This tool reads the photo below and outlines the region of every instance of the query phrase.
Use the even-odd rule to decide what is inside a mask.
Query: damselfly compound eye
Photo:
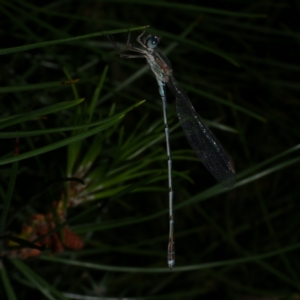
[[[149,48],[153,48],[157,47],[157,46],[159,42],[159,40],[156,36],[152,36],[148,38],[146,42],[146,46]]]

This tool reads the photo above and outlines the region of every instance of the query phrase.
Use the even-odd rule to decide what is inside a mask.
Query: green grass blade
[[[5,299],[12,300],[17,300],[16,293],[15,295],[14,289],[11,283],[10,282],[9,278],[2,260],[1,258],[0,263],[0,277],[6,293],[7,298]]]
[[[110,35],[112,34],[128,32],[128,30],[129,29],[120,29],[116,30],[112,30],[99,32],[80,36],[68,38],[65,38],[57,40],[48,41],[37,43],[21,46],[9,48],[0,49],[0,55],[2,55],[20,52],[26,51],[39,48],[47,47],[64,43],[79,41],[86,39],[90,39],[96,37]],[[149,26],[140,26],[142,27],[138,27],[130,28],[129,30],[132,31],[142,30],[148,27]]]
[[[143,1],[134,0],[130,0],[126,3],[136,4],[154,7],[163,7],[166,9],[174,9],[182,11],[189,11],[201,13],[214,14],[222,16],[228,16],[238,18],[264,18],[268,17],[264,14],[253,14],[247,13],[237,12],[226,10],[221,10],[208,7],[204,7],[202,6],[185,4],[177,2],[171,3],[172,2],[157,1],[141,0]],[[121,3],[121,1],[119,0],[108,0],[111,2],[117,3]]]
[[[47,299],[52,300],[67,300],[67,298],[50,284],[39,276],[39,275],[30,268],[23,262],[21,260],[13,259],[11,261],[16,268],[27,278],[29,282],[39,290]]]
[[[4,236],[7,229],[6,226],[6,222],[9,210],[10,210],[12,197],[13,197],[13,192],[15,188],[15,185],[18,172],[18,161],[14,161],[12,165],[12,166],[9,183],[7,193],[4,199],[3,200],[3,204],[0,221],[0,236]],[[3,241],[4,240],[0,239],[0,252],[1,254],[4,248]],[[17,157],[19,156],[15,156],[15,158]]]
[[[1,122],[0,125],[0,129],[20,123],[28,120],[32,120],[45,115],[52,113],[61,111],[72,107],[77,105],[81,103],[84,99],[80,99],[78,100],[74,100],[72,101],[59,103],[52,105],[26,113],[13,117],[6,121]]]
[[[0,165],[4,165],[13,162],[22,160],[39,155],[45,153],[52,151],[65,146],[76,142],[96,134],[106,129],[122,119],[123,117],[124,116],[119,116],[116,120],[109,122],[97,127],[87,131],[65,139],[47,146],[42,147],[29,152],[18,155],[19,156],[0,160]]]
[[[76,83],[80,80],[78,79],[79,80],[68,81],[50,82],[35,84],[31,84],[20,86],[12,86],[0,87],[0,93],[20,92],[29,91],[33,91],[43,89],[48,89],[56,87],[61,87],[75,84]]]

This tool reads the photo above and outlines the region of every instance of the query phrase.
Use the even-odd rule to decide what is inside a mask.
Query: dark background
[[[147,64],[144,59],[122,60],[104,35],[27,50],[0,56],[0,117],[4,118],[60,102],[76,99],[70,87],[31,88],[27,91],[18,91],[18,87],[67,80],[67,74],[73,79],[81,79],[76,85],[78,98],[86,98],[81,108],[75,108],[47,116],[44,120],[24,122],[6,129],[10,132],[65,127],[86,123],[87,108],[106,66],[108,70],[92,121],[107,117],[110,111],[116,114],[141,100],[147,101],[128,113],[120,123],[97,136],[99,142],[92,145],[100,151],[93,159],[93,167],[84,177],[95,174],[94,184],[104,185],[100,196],[92,186],[87,192],[95,198],[67,211],[70,228],[84,240],[85,248],[79,251],[67,250],[60,254],[22,261],[22,266],[12,262],[9,256],[3,256],[2,299],[12,299],[7,290],[7,277],[18,299],[28,299],[29,295],[41,299],[54,299],[41,291],[48,288],[55,299],[81,299],[85,296],[158,299],[261,299],[287,299],[298,295],[300,285],[299,232],[300,217],[299,192],[299,103],[299,1],[212,1],[208,2],[135,1],[0,1],[2,49],[56,40],[111,30],[124,31],[113,36],[121,47],[126,43],[127,29],[149,25],[147,32],[161,37],[160,48],[174,47],[166,53],[172,63],[174,75],[188,94],[192,103],[234,160],[237,174],[236,186],[229,190],[221,187],[202,165],[190,148],[178,123],[174,96],[168,92],[168,114],[171,130],[171,145],[174,168],[176,264],[172,273],[167,270],[166,253],[168,236],[168,213],[167,169],[161,104],[155,79],[152,72],[136,73]],[[12,220],[5,228],[6,232],[18,232],[34,213],[44,213],[65,189],[61,179],[71,175],[66,171],[70,165],[70,150],[75,144],[20,161],[8,216]],[[20,138],[20,154],[58,141],[71,134],[67,133]],[[12,164],[1,164],[1,199],[6,199]],[[1,160],[12,156],[16,140],[1,138]],[[77,167],[91,148],[94,137],[83,140],[76,158]],[[129,184],[135,186],[121,195],[116,193]],[[139,30],[131,32],[132,42],[140,34]],[[6,93],[4,87],[16,87]],[[69,262],[78,262],[76,267]]]

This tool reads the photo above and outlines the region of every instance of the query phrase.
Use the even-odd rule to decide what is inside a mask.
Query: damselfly
[[[235,180],[235,171],[233,162],[231,158],[226,152],[220,143],[207,126],[203,122],[192,105],[186,93],[179,85],[173,76],[173,73],[170,62],[164,54],[157,48],[160,38],[152,35],[144,36],[144,32],[138,36],[137,41],[143,48],[138,48],[130,44],[130,32],[128,35],[126,50],[138,54],[128,54],[120,53],[119,49],[113,39],[109,37],[119,54],[123,58],[146,58],[148,63],[156,78],[159,88],[159,92],[162,99],[164,124],[165,130],[168,165],[169,208],[169,227],[168,264],[171,270],[175,263],[174,217],[173,214],[173,197],[172,174],[172,164],[166,108],[166,93],[165,86],[167,85],[175,97],[178,117],[186,137],[194,151],[211,174],[222,184],[226,187],[233,187]]]

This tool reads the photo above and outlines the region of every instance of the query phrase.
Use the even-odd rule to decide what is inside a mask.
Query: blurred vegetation
[[[168,1],[48,1],[0,0],[1,17],[0,122],[1,151],[0,156],[1,241],[0,248],[1,299],[278,299],[298,299],[300,286],[299,227],[300,223],[299,162],[300,135],[299,62],[299,1],[210,1],[210,6],[191,0],[187,3]],[[172,273],[167,267],[168,211],[167,166],[161,104],[155,79],[143,59],[124,60],[119,57],[105,35],[112,34],[120,46],[125,45],[129,27],[133,41],[146,25],[147,32],[161,36],[160,46],[172,63],[174,75],[188,94],[194,106],[233,158],[237,173],[237,182],[231,190],[220,186],[202,165],[188,145],[177,119],[174,98],[169,92],[168,103],[168,116],[171,129],[171,145],[174,168],[176,264]]]

